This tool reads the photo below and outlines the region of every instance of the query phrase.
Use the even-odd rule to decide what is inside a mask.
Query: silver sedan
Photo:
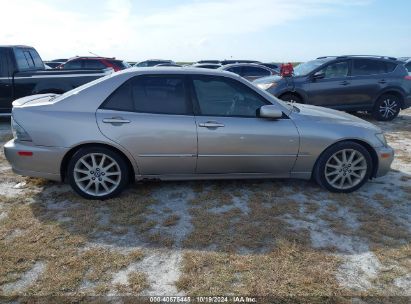
[[[326,189],[336,192],[351,192],[362,186],[368,180],[388,173],[393,157],[393,149],[388,146],[381,130],[372,124],[348,114],[325,108],[299,104],[286,104],[233,73],[193,68],[158,68],[132,68],[99,79],[61,95],[50,94],[25,97],[13,102],[12,123],[14,138],[5,145],[5,154],[13,169],[18,174],[60,181],[67,180],[78,194],[91,199],[104,199],[118,195],[131,181],[148,179],[169,180],[263,178],[289,178],[312,179]]]

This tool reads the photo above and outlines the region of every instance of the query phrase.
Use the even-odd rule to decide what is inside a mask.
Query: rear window
[[[242,72],[242,67],[230,67],[232,68],[228,68],[227,71],[240,75]]]
[[[262,68],[256,67],[243,67],[242,74],[242,76],[248,77],[247,76],[251,77],[255,76],[257,77],[268,76],[272,74],[267,70]]]
[[[115,65],[121,69],[125,69],[131,67],[127,62],[119,60],[110,60],[110,64],[111,63]]]
[[[29,70],[40,69],[44,69],[44,65],[40,57],[36,51],[32,49],[24,48],[15,48],[14,51],[17,66],[19,71]]]
[[[107,66],[99,60],[90,59],[86,59],[85,61],[84,59],[84,68],[87,69],[103,69],[107,68]]]
[[[407,68],[408,72],[411,72],[411,61],[409,62],[404,66]]]
[[[367,59],[354,59],[353,61],[352,76],[356,76],[373,75],[382,74],[387,72],[386,62],[382,61]]]
[[[63,69],[81,69],[82,67],[82,61],[80,60],[72,60],[67,62],[63,65]]]
[[[141,76],[131,79],[121,86],[103,103],[102,108],[106,109],[122,111],[130,111],[146,113],[183,115],[191,112],[187,103],[185,92],[184,77],[176,76],[166,76]]]

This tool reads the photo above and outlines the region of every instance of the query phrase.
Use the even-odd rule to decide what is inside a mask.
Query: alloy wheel
[[[325,166],[325,177],[328,183],[333,187],[340,190],[349,189],[354,187],[360,183],[364,178],[367,172],[367,163],[366,159],[363,154],[356,150],[352,149],[343,149],[333,154],[328,160]]]
[[[389,98],[385,99],[385,101],[384,99],[379,108],[379,111],[382,117],[387,118],[385,119],[395,116],[397,111],[398,105],[396,100],[393,100]]]
[[[89,153],[78,159],[74,167],[74,180],[76,184],[81,190],[90,195],[97,196],[103,196],[112,193],[120,185],[121,179],[121,170],[119,164],[111,157],[103,153]]]

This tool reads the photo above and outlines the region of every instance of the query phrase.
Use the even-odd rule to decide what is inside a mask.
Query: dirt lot
[[[74,194],[68,186],[39,179],[26,178],[13,175],[1,149],[0,159],[0,295],[223,295],[267,295],[272,296],[295,295],[321,296],[390,295],[411,295],[411,110],[407,110],[392,123],[377,123],[385,130],[389,142],[396,150],[397,155],[391,171],[387,176],[371,181],[355,193],[347,195],[326,192],[311,182],[297,181],[255,181],[138,183],[117,199],[105,201],[86,201]],[[0,126],[1,145],[11,137],[8,122],[3,120]]]

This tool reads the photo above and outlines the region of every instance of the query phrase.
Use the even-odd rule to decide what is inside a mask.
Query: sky
[[[94,54],[132,61],[139,61],[152,58],[172,59],[176,61],[195,61],[203,59],[251,59],[269,62],[304,61],[325,55],[368,54],[395,56],[411,56],[411,0],[201,0],[12,0],[0,0],[2,11],[0,35],[0,44],[23,44],[35,47],[44,60]]]

